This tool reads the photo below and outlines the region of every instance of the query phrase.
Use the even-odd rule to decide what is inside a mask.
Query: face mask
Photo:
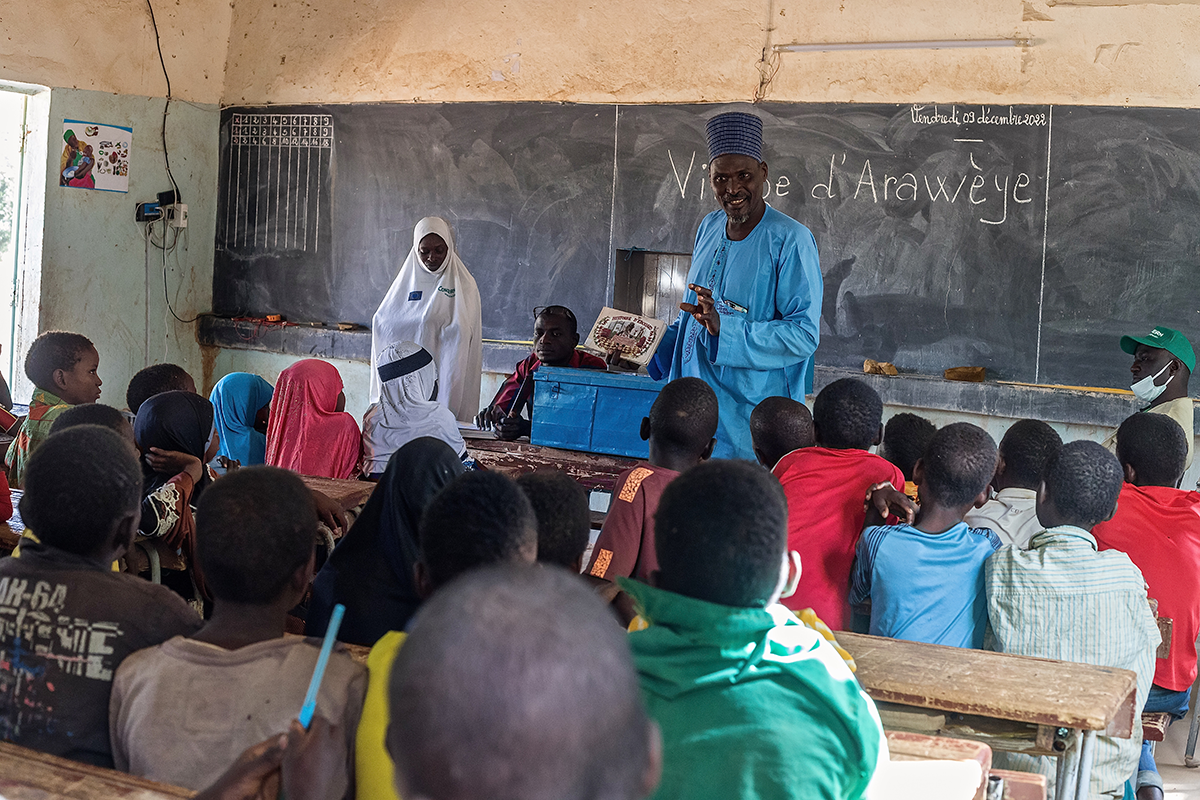
[[[1150,403],[1157,399],[1165,390],[1171,379],[1169,379],[1161,385],[1156,385],[1155,380],[1170,368],[1170,361],[1163,369],[1153,376],[1144,378],[1138,381],[1131,386],[1131,390],[1136,397],[1143,402]]]

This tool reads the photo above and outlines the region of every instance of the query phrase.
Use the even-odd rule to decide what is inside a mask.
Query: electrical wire
[[[164,159],[167,173],[175,193],[175,203],[180,202],[181,198],[178,186],[172,174],[169,158],[166,135],[166,129],[168,113],[172,97],[171,86],[168,72],[162,50],[160,37],[151,0],[146,0],[153,27],[158,55],[166,83],[166,96],[163,113],[161,132],[161,136],[164,153]]]

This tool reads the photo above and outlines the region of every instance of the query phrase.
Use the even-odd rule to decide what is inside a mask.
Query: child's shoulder
[[[675,471],[655,466],[647,462],[642,462],[621,473],[614,484],[614,498],[629,503],[633,502],[644,485],[648,488],[653,487],[664,486],[680,474]]]

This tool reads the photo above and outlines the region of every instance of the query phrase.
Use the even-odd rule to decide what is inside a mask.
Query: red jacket
[[[524,407],[532,402],[534,388],[533,371],[540,367],[542,362],[532,352],[527,358],[518,363],[515,370],[506,380],[490,405],[500,407],[507,413],[514,412],[519,415]],[[575,349],[566,367],[603,370],[607,368],[605,361],[598,357]]]

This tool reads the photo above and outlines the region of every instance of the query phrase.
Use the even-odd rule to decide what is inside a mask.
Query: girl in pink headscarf
[[[352,478],[357,474],[361,448],[361,435],[353,416],[344,412],[345,404],[342,379],[335,366],[316,359],[305,359],[297,362],[280,373],[270,405],[270,418],[267,435],[266,463],[308,475],[335,478]]]

